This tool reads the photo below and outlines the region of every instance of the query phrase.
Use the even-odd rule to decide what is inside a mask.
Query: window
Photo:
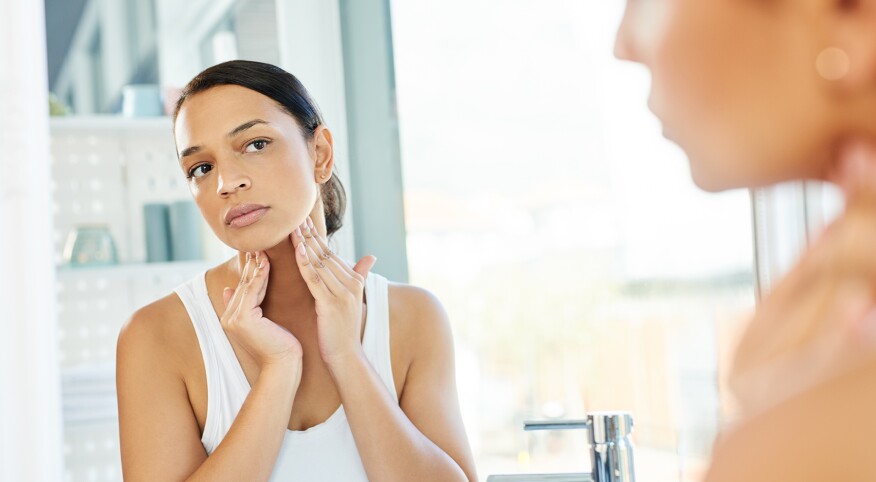
[[[445,304],[454,327],[462,408],[482,479],[495,473],[587,471],[585,433],[523,433],[524,419],[580,418],[590,410],[630,410],[634,417],[638,481],[695,480],[704,467],[724,409],[718,375],[754,303],[751,207],[747,191],[706,195],[692,184],[683,152],[661,137],[659,123],[645,109],[649,79],[642,68],[616,61],[611,55],[615,29],[620,20],[623,3],[568,0],[448,0],[441,2],[393,1],[393,33],[405,194],[408,258],[411,282],[432,289]]]

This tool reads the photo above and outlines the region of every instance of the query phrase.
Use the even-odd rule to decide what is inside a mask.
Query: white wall
[[[0,279],[0,390],[0,481],[62,481],[62,438],[60,388],[55,317],[55,275],[52,254],[52,228],[46,54],[43,2],[35,1],[21,2],[5,1],[0,3],[0,139],[4,151],[0,158],[3,183],[0,191],[0,250],[4,254],[3,273]]]
[[[332,240],[338,253],[343,257],[354,262],[354,231],[352,211],[353,188],[350,175],[349,151],[340,10],[338,0],[276,0],[280,56],[280,67],[298,77],[319,106],[327,126],[333,134],[335,153],[335,172],[339,177],[347,193],[348,204],[344,219],[344,228],[335,235]]]

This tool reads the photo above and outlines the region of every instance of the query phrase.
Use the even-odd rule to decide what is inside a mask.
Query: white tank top
[[[208,296],[204,272],[173,289],[182,301],[193,323],[204,361],[208,396],[208,406],[205,425],[201,441],[208,455],[212,454],[229,430],[251,388],[227,338]],[[352,482],[368,480],[342,405],[341,405],[327,420],[304,431],[295,431],[287,429],[271,479],[275,481],[337,481]],[[387,279],[371,272],[366,279],[365,294],[367,305],[363,341],[364,353],[394,399],[398,402],[391,365]]]

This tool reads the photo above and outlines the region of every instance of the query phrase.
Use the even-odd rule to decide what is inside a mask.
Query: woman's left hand
[[[327,243],[316,230],[310,217],[289,236],[294,244],[296,260],[300,271],[316,302],[318,342],[321,357],[330,370],[352,357],[360,355],[362,351],[361,336],[363,317],[363,301],[365,280],[376,261],[375,256],[365,256],[352,268],[342,259],[329,249]]]

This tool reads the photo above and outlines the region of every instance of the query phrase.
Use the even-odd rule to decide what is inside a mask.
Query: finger
[[[337,256],[329,249],[324,240],[319,234],[309,216],[293,233],[295,241],[304,245],[310,263],[330,292],[336,296],[361,293],[364,288],[364,277],[352,270],[349,264]]]
[[[246,254],[244,268],[241,274],[241,280],[244,281],[247,279],[247,273],[251,266],[252,257],[252,253],[250,252],[246,252]]]
[[[266,275],[265,265],[267,260],[263,257],[256,263],[254,254],[250,259],[248,271],[248,280],[243,283],[242,288],[237,290],[240,294],[237,311],[238,315],[244,312],[243,310],[251,310],[258,307],[260,303],[258,296],[262,288],[263,281]]]
[[[348,294],[352,291],[345,284],[341,282],[335,274],[333,268],[340,271],[340,267],[332,266],[334,263],[330,260],[326,260],[319,255],[314,248],[314,242],[312,237],[306,238],[304,244],[306,248],[308,258],[312,267],[317,271],[325,286],[327,286],[333,295],[338,296],[344,294]]]
[[[227,309],[229,302],[235,291],[235,290],[229,287],[225,287],[223,291],[223,306]]]
[[[251,283],[255,278],[259,265],[259,252],[258,251],[250,253],[250,265],[248,273],[246,280],[247,283]]]
[[[264,272],[260,278],[259,287],[257,295],[257,304],[261,305],[266,295],[266,291],[268,286],[269,275],[270,269],[270,261],[265,253],[261,258],[265,266],[262,269]]]
[[[317,253],[321,255],[321,257],[327,259],[330,251],[322,241],[322,237],[316,228],[311,218],[308,216],[302,226],[303,231],[306,238],[315,240],[318,247]]]
[[[316,264],[322,263],[347,290],[354,293],[360,291],[364,284],[364,280],[349,268],[349,266],[341,260],[336,255],[330,254],[331,252],[309,218],[308,218],[304,226],[305,240],[308,246],[310,252],[314,253],[312,261]],[[335,294],[339,294],[332,284],[328,283],[330,287]]]
[[[245,258],[245,262],[237,287],[233,292],[229,300],[229,306],[235,314],[239,311],[239,306],[242,295],[249,276],[249,273],[252,268],[252,257],[250,252],[246,252]]]
[[[291,240],[296,251],[299,245],[306,240],[302,229],[302,225],[299,225],[290,235],[290,240]],[[296,256],[297,259],[297,253]]]
[[[845,211],[837,220],[826,229],[822,237],[817,240],[804,258],[818,264],[822,271],[840,278],[857,277],[867,280],[876,292],[876,258],[872,254],[872,247],[876,242],[876,191],[859,189],[848,200]]]
[[[312,264],[307,252],[307,246],[303,239],[300,229],[295,230],[293,242],[297,243],[295,250],[295,258],[301,274],[312,294],[317,299],[324,299],[333,295],[322,279],[316,268]]]
[[[332,259],[334,253],[328,246],[326,241],[317,230],[311,218],[308,217],[302,227],[307,240],[311,241],[311,246],[321,259],[326,260]],[[337,263],[340,265],[347,265],[344,263]],[[339,261],[339,258],[334,261]]]
[[[249,282],[244,285],[237,312],[237,316],[246,315],[241,320],[256,319],[263,317],[263,313],[260,306],[259,293],[266,277],[267,270],[265,269],[266,259],[262,256],[258,264],[253,260],[252,264],[256,266],[253,271],[253,275]]]
[[[334,257],[336,262],[345,267],[349,267],[346,263],[342,262],[329,247],[325,238],[319,233],[310,217],[308,217],[305,222],[314,242],[316,247],[318,247],[317,253],[320,254],[323,259],[330,259]]]
[[[253,300],[255,305],[258,305],[258,297],[264,286],[264,281],[266,277],[267,267],[267,261],[265,257],[257,255],[253,263],[254,267],[252,277],[247,285],[247,292],[253,295]]]
[[[332,270],[338,279],[342,281],[350,290],[360,289],[364,287],[364,277],[355,271],[351,265],[341,258],[329,248],[325,239],[319,234],[314,225],[312,220],[308,217],[307,222],[313,236],[314,244],[319,247],[322,254],[322,258],[328,265],[332,266]]]
[[[843,190],[847,198],[851,197],[862,190],[873,190],[876,185],[876,145],[862,141],[853,141],[842,146],[839,152],[838,166],[829,178]]]
[[[371,270],[376,263],[377,259],[374,255],[367,255],[359,260],[353,269],[356,273],[360,275],[364,279],[366,279]]]

